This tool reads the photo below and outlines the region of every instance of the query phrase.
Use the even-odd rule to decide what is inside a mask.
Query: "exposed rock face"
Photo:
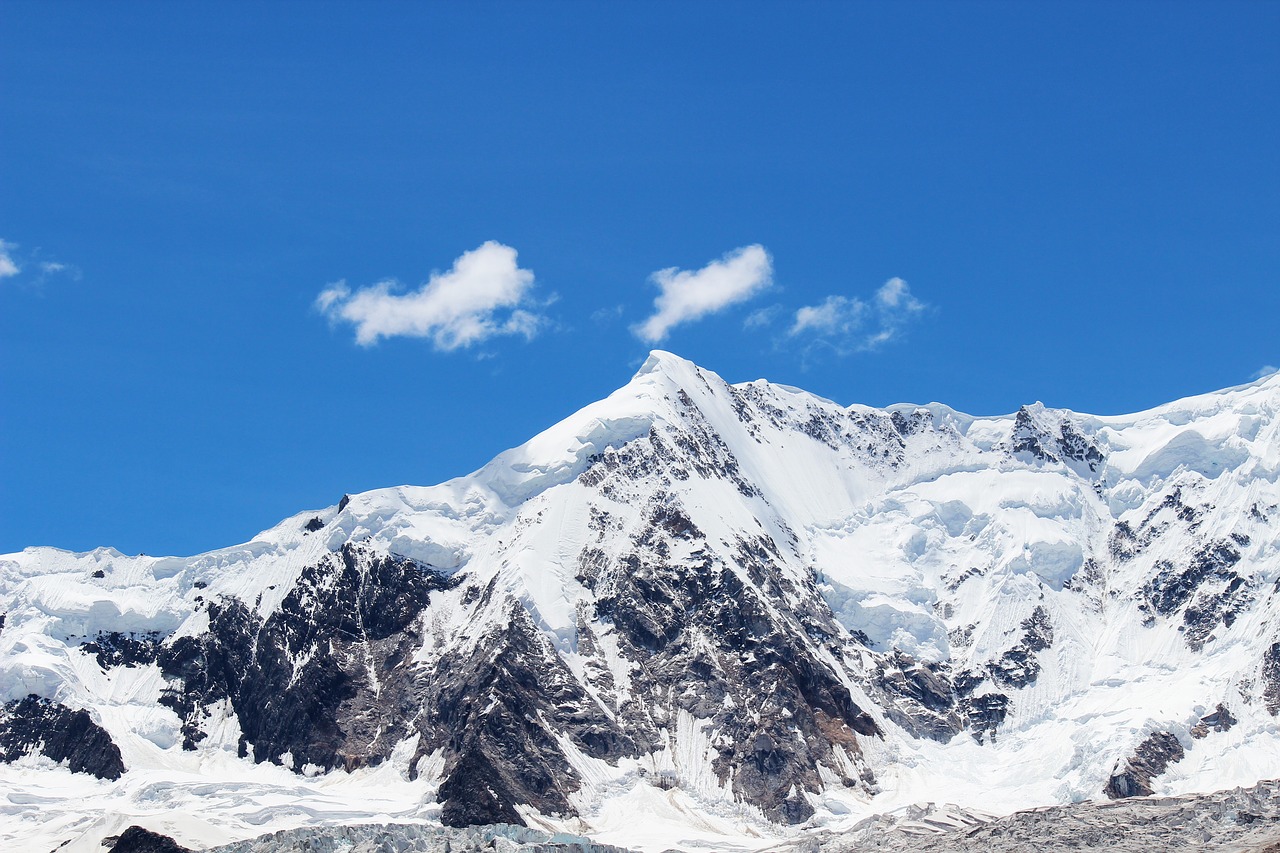
[[[235,711],[242,730],[241,753],[259,760],[325,769],[380,763],[398,743],[416,734],[421,738],[417,758],[444,747],[450,759],[440,794],[446,824],[522,823],[515,804],[530,804],[549,814],[573,814],[567,797],[577,786],[555,736],[565,733],[591,754],[604,758],[635,751],[629,740],[583,691],[520,606],[512,601],[506,625],[473,648],[446,656],[431,668],[415,665],[410,657],[423,640],[418,626],[432,593],[454,587],[463,577],[448,579],[413,561],[375,555],[349,544],[334,559],[306,569],[277,612],[264,621],[238,600],[210,602],[208,633],[179,639],[161,652],[160,664],[175,686],[162,700],[184,717],[185,747],[194,748],[205,735],[201,726],[211,704],[226,699]]]
[[[134,825],[125,830],[122,834],[115,839],[114,844],[110,847],[111,853],[193,853],[190,849],[179,844],[171,837]]]
[[[961,713],[949,668],[945,663],[933,664],[917,661],[907,654],[897,651],[879,661],[876,668],[877,684],[887,693],[899,700],[886,703],[887,714],[891,720],[914,734],[945,742],[964,728],[966,720]]]
[[[125,770],[120,751],[107,732],[94,722],[87,711],[74,709],[31,694],[23,699],[6,703],[0,710],[0,761],[11,762],[22,756],[37,752],[56,762],[66,762],[72,772],[87,773],[102,779],[118,779]]]
[[[1048,612],[1043,606],[1036,606],[1030,616],[1020,624],[1023,634],[1020,642],[987,667],[993,681],[1004,687],[1023,687],[1034,682],[1040,671],[1040,666],[1035,657],[1036,653],[1051,647],[1053,640],[1053,629]]]
[[[448,588],[450,581],[414,561],[373,554],[349,543],[331,557],[305,570],[277,610],[265,620],[239,600],[225,598],[207,604],[209,631],[199,636],[184,636],[161,650],[158,663],[175,686],[160,700],[183,717],[183,748],[193,749],[206,735],[200,726],[210,704],[226,699],[240,722],[242,756],[252,747],[255,760],[329,769],[379,763],[407,733],[406,724],[418,714],[405,662],[420,636],[413,626],[433,591]]]
[[[1212,636],[1213,630],[1220,624],[1230,627],[1239,611],[1249,603],[1250,595],[1246,581],[1232,569],[1240,559],[1240,553],[1234,542],[1219,540],[1207,543],[1195,551],[1183,569],[1167,562],[1161,564],[1161,570],[1145,587],[1144,592],[1153,610],[1163,616],[1171,616],[1182,607],[1186,641],[1193,650],[1199,650]]]
[[[1273,644],[1264,652],[1262,662],[1262,677],[1264,685],[1263,696],[1266,708],[1272,716],[1276,716],[1280,711],[1280,642]]]
[[[1168,732],[1154,732],[1139,745],[1123,770],[1113,773],[1103,792],[1112,799],[1151,795],[1154,791],[1150,784],[1153,779],[1163,773],[1169,765],[1185,758],[1185,749],[1175,736]]]
[[[656,511],[622,566],[608,567],[594,581],[598,598],[597,613],[613,623],[623,656],[640,665],[632,680],[636,699],[620,709],[639,738],[656,748],[659,728],[678,710],[709,721],[724,739],[714,766],[723,779],[733,776],[735,790],[776,819],[791,823],[808,817],[812,810],[799,792],[818,788],[817,763],[844,766],[832,753],[838,746],[855,766],[860,755],[855,735],[878,735],[879,727],[850,697],[837,672],[815,658],[810,644],[828,642],[839,635],[821,599],[811,590],[800,591],[780,572],[771,540],[737,542],[735,565],[728,565],[708,555],[702,534],[675,508]],[[759,588],[776,590],[778,595],[803,595],[813,603],[807,625],[794,615],[781,613],[759,597]],[[695,565],[679,565],[662,556],[671,553],[670,538],[684,539]],[[861,768],[849,781],[871,781],[871,774]],[[662,708],[662,697],[675,696],[675,708]],[[754,582],[746,585],[738,572],[744,572]]]
[[[449,826],[497,823],[524,824],[514,806],[530,803],[546,814],[574,814],[567,797],[579,787],[556,736],[566,735],[587,754],[606,759],[634,753],[636,747],[615,721],[590,698],[539,633],[522,607],[512,604],[508,628],[479,644],[469,655],[446,658],[427,682],[433,686],[422,696],[425,713],[422,753],[443,746],[450,758],[439,794],[442,804],[442,821]]]
[[[154,662],[157,658],[162,637],[159,632],[146,632],[140,635],[113,631],[99,633],[94,640],[84,643],[80,649],[85,653],[94,655],[100,667],[105,670],[117,666],[133,667]]]
[[[630,547],[614,556],[590,547],[582,553],[578,580],[595,595],[592,617],[611,628],[621,656],[632,663],[631,698],[617,709],[628,730],[645,749],[659,748],[660,732],[680,710],[709,723],[708,728],[718,734],[714,767],[723,782],[732,778],[734,791],[777,821],[798,823],[813,812],[802,792],[820,790],[819,764],[853,784],[872,784],[873,776],[862,760],[856,737],[881,734],[873,718],[853,701],[840,671],[824,660],[837,661],[852,648],[813,583],[799,584],[785,569],[785,559],[774,537],[738,537],[717,547],[691,518],[677,497],[665,489],[694,475],[725,480],[748,497],[755,492],[741,480],[738,463],[723,443],[704,434],[705,419],[686,395],[679,399],[695,429],[669,437],[652,430],[645,441],[631,443],[626,454],[603,454],[578,479],[623,502],[647,493],[646,515],[630,535]],[[610,512],[602,507],[595,511],[601,542],[608,537]],[[744,399],[738,417],[751,420],[753,407]],[[781,599],[797,603],[783,610],[773,603]]]
[[[1009,697],[1003,693],[992,692],[980,695],[967,697],[960,702],[960,708],[971,730],[972,736],[979,744],[988,739],[994,743],[997,737],[997,730],[1007,717],[1009,706]]]
[[[1009,448],[1012,453],[1025,453],[1038,460],[1051,463],[1074,462],[1086,469],[1091,474],[1097,471],[1104,460],[1104,454],[1095,441],[1082,433],[1070,418],[1058,414],[1055,422],[1053,415],[1037,403],[1036,407],[1023,406],[1017,412],[1012,433],[1009,440]]]
[[[1202,739],[1208,736],[1212,732],[1226,732],[1239,722],[1224,704],[1219,703],[1214,711],[1202,717],[1200,721],[1189,731],[1193,738]]]
[[[1120,562],[1126,562],[1149,549],[1153,543],[1169,534],[1179,532],[1194,533],[1200,528],[1205,513],[1214,507],[1193,505],[1181,485],[1173,485],[1158,503],[1146,512],[1135,527],[1131,521],[1123,519],[1117,522],[1111,536],[1110,547],[1111,555]],[[1157,612],[1169,615],[1186,601],[1187,584],[1170,584],[1168,579],[1177,572],[1170,571],[1163,581],[1150,580],[1144,586],[1144,593]],[[1164,593],[1166,588],[1172,592],[1168,597]],[[1167,567],[1172,569],[1171,562]]]

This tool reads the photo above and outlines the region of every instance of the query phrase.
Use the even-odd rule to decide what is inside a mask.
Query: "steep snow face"
[[[676,356],[655,351],[629,384],[465,477],[432,487],[397,487],[346,497],[336,506],[291,517],[243,545],[182,559],[33,549],[0,558],[0,753],[0,790],[19,805],[0,814],[0,840],[25,838],[40,824],[51,848],[71,838],[90,847],[122,812],[169,814],[198,799],[206,825],[163,824],[179,841],[227,840],[310,822],[351,820],[360,811],[452,824],[506,822],[591,833],[616,845],[658,847],[773,837],[795,824],[834,826],[916,801],[937,800],[1001,810],[1144,790],[1175,794],[1256,782],[1280,762],[1280,623],[1275,612],[1280,581],[1280,376],[1127,416],[1097,417],[1032,404],[1007,417],[977,418],[941,406],[847,407],[764,380],[735,385]],[[77,719],[83,747],[39,738],[42,721]],[[636,808],[651,816],[651,835],[629,836],[620,816]],[[32,787],[76,793],[20,805]],[[94,767],[101,778],[67,782],[69,771]],[[333,798],[372,803],[335,809]]]

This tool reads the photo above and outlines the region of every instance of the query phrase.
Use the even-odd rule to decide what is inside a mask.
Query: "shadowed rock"
[[[94,722],[87,711],[73,709],[45,698],[30,695],[23,699],[9,702],[0,709],[0,762],[11,762],[25,755],[39,753],[56,762],[66,762],[71,771],[90,774],[102,779],[118,779],[125,770],[119,748],[106,731]]]
[[[151,831],[139,826],[135,825],[125,830],[122,834],[115,839],[115,843],[110,849],[112,853],[192,853],[191,849],[179,844],[171,837]],[[106,838],[104,845],[111,840]]]
[[[1150,784],[1153,779],[1163,773],[1169,765],[1181,760],[1185,755],[1185,750],[1176,737],[1168,732],[1154,732],[1139,745],[1123,770],[1113,773],[1103,791],[1111,799],[1151,795],[1154,791]]]

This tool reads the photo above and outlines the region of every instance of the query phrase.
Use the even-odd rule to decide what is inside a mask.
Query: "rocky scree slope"
[[[1189,849],[1227,853],[1275,853],[1280,850],[1280,783],[1273,780],[1247,787],[1201,795],[1128,799],[1121,802],[1081,803],[1023,811],[1001,818],[951,805],[916,805],[868,818],[841,832],[815,832],[798,840],[767,847],[768,853],[844,853],[864,850],[942,853],[1037,853],[1044,850],[1148,851]],[[629,853],[621,848],[597,845],[579,837],[555,836],[515,827],[497,826],[464,830],[408,825],[369,825],[291,830],[216,848],[216,853],[364,852],[433,853],[492,850],[528,851],[532,853]],[[112,853],[127,853],[119,844]]]
[[[1280,758],[1280,623],[1275,616],[1280,586],[1280,377],[1193,398],[1132,416],[1097,417],[1032,405],[1004,418],[974,418],[942,406],[848,407],[763,381],[734,385],[674,355],[655,352],[628,385],[467,476],[438,486],[376,490],[288,519],[246,544],[189,558],[129,557],[107,549],[77,555],[40,547],[0,558],[0,758],[30,769],[42,757],[117,784],[205,755],[280,766],[307,780],[387,765],[434,806],[422,815],[453,826],[497,823],[594,827],[613,802],[661,791],[684,809],[767,825],[818,824],[919,799],[969,800],[1013,808],[1094,797],[1209,790],[1271,776]]]
[[[807,840],[819,853],[851,853],[863,850],[910,853],[1032,853],[1047,850],[1093,850],[1138,853],[1153,851],[1197,850],[1206,853],[1277,853],[1280,849],[1280,784],[1273,779],[1250,787],[1182,797],[1149,797],[1102,802],[1085,802],[1023,811],[997,819],[946,806],[911,807],[866,820],[846,832],[817,835]],[[787,845],[795,851],[805,845]]]

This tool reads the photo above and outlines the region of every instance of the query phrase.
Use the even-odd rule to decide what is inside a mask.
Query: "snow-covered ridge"
[[[290,517],[244,544],[182,559],[34,548],[0,559],[0,758],[0,794],[60,783],[68,774],[38,754],[30,694],[45,700],[41,719],[80,712],[117,747],[126,772],[118,781],[74,781],[84,820],[60,823],[48,841],[92,835],[109,813],[141,809],[137,779],[179,779],[161,812],[199,799],[221,839],[248,837],[244,801],[205,800],[221,783],[199,781],[203,772],[313,804],[325,789],[358,791],[373,772],[399,806],[382,815],[458,823],[497,820],[582,832],[628,847],[787,833],[786,823],[831,826],[924,799],[1002,810],[1103,796],[1104,788],[1179,793],[1248,784],[1273,774],[1280,757],[1280,631],[1274,591],[1280,583],[1280,376],[1122,416],[1092,416],[1032,404],[1004,417],[972,417],[942,405],[848,406],[762,380],[734,385],[670,353],[654,352],[629,383],[468,475],[436,486],[379,489]],[[58,799],[0,814],[0,839],[21,838]],[[262,829],[352,818],[351,814],[262,811]],[[632,808],[652,812],[657,841],[626,837]]]

